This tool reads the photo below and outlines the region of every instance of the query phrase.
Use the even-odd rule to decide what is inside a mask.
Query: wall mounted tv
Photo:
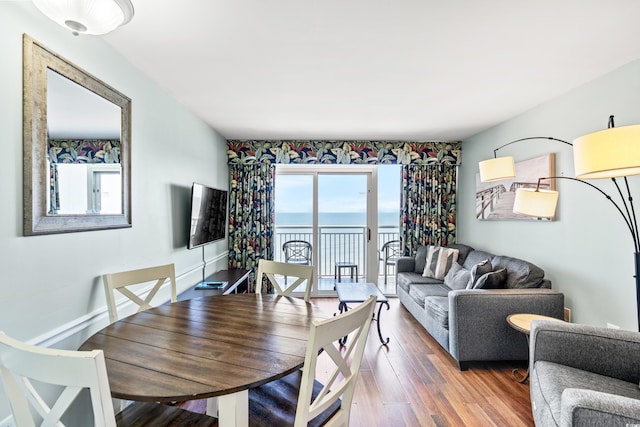
[[[188,245],[188,249],[193,249],[215,241],[224,239],[226,236],[227,222],[227,205],[228,191],[212,188],[194,182],[192,186],[191,201],[190,231]]]

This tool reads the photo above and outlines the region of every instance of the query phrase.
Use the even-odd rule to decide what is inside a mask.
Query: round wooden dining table
[[[231,294],[186,300],[160,306],[129,316],[111,324],[92,336],[81,345],[80,350],[100,349],[104,351],[110,388],[113,398],[138,401],[169,402],[208,398],[217,398],[217,412],[220,426],[243,426],[248,424],[248,390],[291,373],[303,365],[311,322],[330,317],[318,308],[298,298],[256,294]],[[215,410],[215,406],[208,405],[208,414]]]

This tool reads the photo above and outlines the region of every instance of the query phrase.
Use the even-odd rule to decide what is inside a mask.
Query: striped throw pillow
[[[457,260],[459,252],[458,249],[434,246],[430,246],[427,254],[425,267],[422,276],[436,279],[443,280],[445,276],[451,267]]]

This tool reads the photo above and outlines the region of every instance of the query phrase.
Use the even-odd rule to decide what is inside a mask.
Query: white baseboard
[[[28,340],[29,344],[47,347],[52,347],[68,339],[72,342],[83,336],[87,337],[108,324],[108,309],[107,311],[106,301],[104,306],[71,321],[61,325],[41,335]],[[176,277],[177,287],[177,293],[179,294],[194,286],[198,281],[202,271],[203,266],[199,265],[192,268]],[[125,297],[117,301],[118,307],[123,309],[123,313],[130,312],[135,312],[135,305]],[[227,251],[214,257],[206,261],[206,265],[214,265],[218,262],[222,262],[228,255]],[[17,427],[11,414],[7,418],[0,420],[0,427]],[[167,302],[170,298],[168,289],[168,285],[166,294],[161,295],[166,297]],[[144,294],[145,290],[142,289],[137,292]],[[0,391],[0,400],[4,394]],[[63,347],[69,343],[65,343],[61,346]],[[6,414],[0,414],[1,417]]]
[[[41,335],[28,340],[29,344],[47,347],[51,347],[67,339],[88,329],[97,323],[108,324],[108,310],[105,302],[104,306],[92,312],[64,324]],[[201,275],[202,266],[196,266],[176,277],[177,287],[177,293],[180,294],[193,286],[197,283],[188,277],[197,273]],[[131,313],[135,312],[135,305],[128,298],[124,297],[116,301],[119,310],[126,314],[128,308]],[[207,261],[207,264],[213,264],[229,256],[227,251]],[[138,294],[146,294],[152,285],[144,289],[139,289]],[[3,423],[0,427],[6,427]],[[169,297],[165,300],[169,302]]]

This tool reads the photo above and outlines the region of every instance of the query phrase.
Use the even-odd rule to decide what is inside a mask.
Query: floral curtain
[[[436,164],[460,164],[461,142],[417,142],[395,141],[297,141],[275,140],[230,140],[228,144],[228,157],[231,164],[248,164],[257,163],[280,164],[417,164],[423,165]]]
[[[456,235],[456,202],[455,204],[457,168],[449,165],[437,164],[427,166],[411,164],[402,166],[401,236],[406,256],[414,253],[418,246],[428,244],[444,246],[455,243]]]
[[[230,185],[229,200],[229,268],[257,269],[258,259],[273,259],[274,211],[273,199],[275,172],[275,167],[268,164],[257,164],[249,165],[229,164],[229,181]],[[249,292],[254,292],[253,280],[251,280]]]
[[[117,139],[86,139],[74,140],[66,139],[62,140],[54,139],[49,139],[48,144],[48,158],[51,163],[120,163],[121,142]]]
[[[227,142],[230,173],[232,207],[229,246],[229,267],[254,268],[261,257],[269,259],[273,256],[274,211],[272,202],[274,186],[274,164],[403,164],[403,184],[401,232],[405,252],[411,255],[418,245],[428,243],[442,245],[455,242],[455,200],[457,167],[461,159],[461,142],[355,141],[267,140],[231,140]]]
[[[48,139],[47,156],[49,167],[49,214],[54,214],[58,212],[60,208],[59,197],[59,186],[58,169],[56,165],[59,163],[79,164],[94,163],[120,163],[121,140],[117,139]]]

